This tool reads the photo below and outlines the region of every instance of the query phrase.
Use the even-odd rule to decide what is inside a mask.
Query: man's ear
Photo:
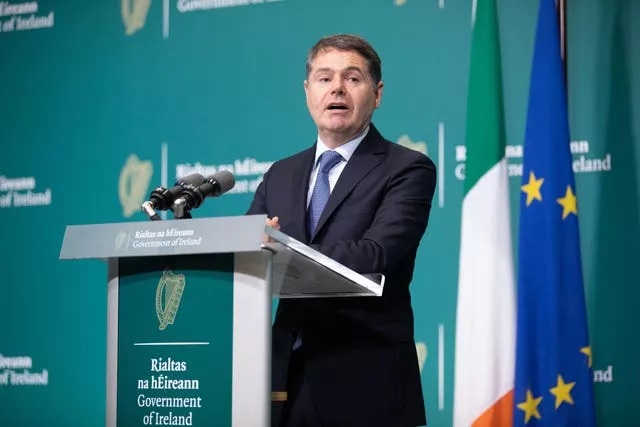
[[[374,92],[376,96],[375,100],[374,107],[377,108],[379,107],[381,103],[382,95],[384,84],[382,81],[378,82],[378,83],[374,89]]]

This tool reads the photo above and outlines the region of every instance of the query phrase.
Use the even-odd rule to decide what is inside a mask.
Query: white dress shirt
[[[348,142],[334,149],[337,152],[344,158],[330,171],[328,176],[330,187],[330,192],[332,192],[339,177],[351,157],[370,129],[368,125],[365,130],[355,138]],[[325,151],[330,150],[318,136],[317,140],[314,167],[311,173],[308,191],[307,202],[307,208],[308,208],[315,184],[318,171],[318,160]]]

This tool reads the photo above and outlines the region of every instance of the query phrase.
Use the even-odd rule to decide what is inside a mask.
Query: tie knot
[[[340,162],[343,158],[339,153],[335,151],[330,150],[325,152],[320,156],[319,163],[319,171],[324,173],[328,173],[334,166]]]

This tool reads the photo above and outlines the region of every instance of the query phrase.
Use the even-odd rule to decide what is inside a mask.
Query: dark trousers
[[[288,370],[287,391],[287,400],[283,406],[279,422],[278,427],[332,427],[322,422],[315,409],[311,396],[306,377],[304,357],[304,345],[292,353]],[[393,424],[393,427],[414,427],[415,424],[408,425],[403,423]],[[352,425],[361,425],[362,423]]]
[[[291,357],[288,374],[287,389],[288,397],[283,409],[279,427],[322,427],[323,424],[315,411],[306,379],[304,357],[304,351],[303,346],[293,352]]]

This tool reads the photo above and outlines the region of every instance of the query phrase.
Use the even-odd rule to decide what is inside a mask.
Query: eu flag
[[[572,165],[564,72],[561,56],[558,17],[554,0],[540,0],[530,87],[527,123],[524,147],[524,157],[519,226],[516,369],[514,395],[514,426],[538,426],[542,425],[587,427],[595,425],[595,417],[591,363],[591,348],[589,342],[581,262],[578,221],[579,215]]]

